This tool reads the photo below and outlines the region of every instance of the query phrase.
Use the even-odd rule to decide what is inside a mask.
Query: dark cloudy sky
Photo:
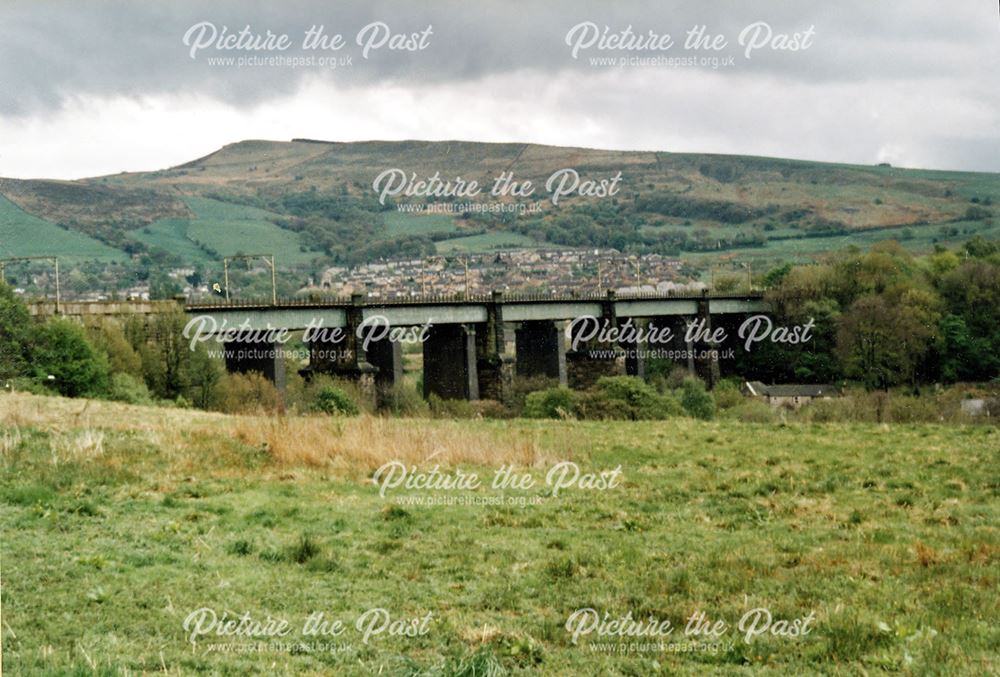
[[[188,161],[239,139],[307,137],[338,140],[419,138],[533,142],[606,148],[751,154],[860,163],[888,162],[913,167],[1000,171],[1000,18],[995,0],[777,0],[524,2],[520,0],[353,1],[75,0],[1,0],[0,5],[0,176],[74,178],[122,171],[156,169]],[[566,38],[572,28],[587,21],[610,33],[670,34],[675,44],[665,51],[581,48],[575,59]],[[288,34],[291,46],[285,51],[197,49],[193,59],[184,35],[205,21],[204,37],[219,31]],[[739,37],[745,26],[765,22],[774,36],[812,31],[809,48],[796,51],[758,47],[748,57]],[[381,24],[363,37],[430,32],[416,52],[373,45],[366,58],[356,41],[360,30],[373,23]],[[211,58],[332,57],[338,66],[220,65]],[[305,30],[322,25],[326,35],[343,35],[344,47],[332,52],[300,49]],[[683,46],[687,31],[698,24],[729,43],[720,51],[696,51]],[[697,65],[619,64],[622,58],[699,59]],[[611,67],[592,60],[616,59]]]

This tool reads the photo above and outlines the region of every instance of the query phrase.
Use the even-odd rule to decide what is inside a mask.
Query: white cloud
[[[0,118],[0,176],[74,178],[119,172],[160,169],[202,156],[227,143],[249,138],[287,140],[297,136],[333,140],[401,139],[511,141],[623,149],[768,155],[865,164],[886,161],[909,166],[1000,170],[1000,157],[975,150],[997,146],[1000,126],[1000,92],[970,91],[965,83],[945,79],[839,82],[789,81],[774,75],[712,73],[704,70],[645,67],[591,72],[522,70],[465,80],[430,83],[396,81],[348,87],[317,74],[305,78],[290,94],[248,105],[231,103],[205,95],[160,94],[139,97],[84,95],[72,97],[57,111],[28,117]]]

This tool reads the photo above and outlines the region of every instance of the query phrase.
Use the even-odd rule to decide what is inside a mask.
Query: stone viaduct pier
[[[480,296],[428,297],[388,301],[370,300],[362,296],[324,301],[297,300],[272,303],[241,301],[186,304],[185,309],[202,334],[212,334],[223,343],[227,369],[232,372],[259,371],[281,386],[285,377],[281,333],[304,331],[310,362],[307,373],[325,373],[357,381],[365,392],[375,394],[402,378],[402,333],[422,343],[424,396],[434,394],[445,399],[508,399],[514,373],[521,377],[545,376],[571,387],[588,387],[602,376],[620,373],[643,376],[645,356],[657,349],[687,356],[679,362],[713,386],[719,376],[718,353],[701,341],[716,327],[726,326],[731,337],[744,318],[769,311],[761,294],[635,295],[579,295],[555,297],[494,293]],[[662,329],[669,328],[671,336],[664,339]]]

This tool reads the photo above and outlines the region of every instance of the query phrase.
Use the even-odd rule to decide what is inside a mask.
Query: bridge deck
[[[762,300],[765,292],[758,290],[747,293],[640,293],[583,293],[571,295],[521,294],[483,294],[425,295],[403,298],[384,299],[355,296],[297,298],[281,298],[276,304],[267,299],[245,299],[202,301],[190,301],[185,303],[185,309],[189,311],[235,309],[313,308],[349,307],[359,305],[365,307],[383,307],[437,305],[478,305],[496,303],[503,305],[520,304],[539,304],[595,302],[614,301],[695,301],[704,299],[746,301]]]
[[[283,328],[300,331],[308,326],[346,327],[351,313],[363,320],[378,318],[380,322],[392,326],[471,324],[487,322],[491,308],[500,310],[503,322],[550,320],[561,321],[590,316],[601,317],[610,304],[616,317],[624,318],[646,318],[675,316],[693,316],[706,310],[710,314],[745,314],[768,311],[762,292],[744,294],[617,294],[543,295],[510,294],[426,296],[403,299],[371,299],[356,295],[350,298],[308,299],[289,299],[273,304],[268,301],[240,300],[187,304],[185,310],[204,319],[205,329],[244,326],[251,329]]]

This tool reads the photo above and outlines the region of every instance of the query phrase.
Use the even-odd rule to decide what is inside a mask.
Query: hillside
[[[235,252],[274,253],[282,267],[361,262],[386,257],[538,246],[582,246],[676,255],[698,261],[708,257],[750,257],[771,261],[805,258],[854,244],[864,247],[883,239],[897,239],[916,251],[963,241],[977,233],[991,239],[1000,236],[995,204],[1000,200],[1000,175],[859,166],[739,156],[614,151],[519,144],[420,141],[336,143],[299,140],[290,142],[243,141],[182,165],[161,171],[121,174],[74,181],[0,180],[0,250],[7,256],[77,251],[79,257],[109,260],[139,253],[172,265],[203,265]],[[381,205],[371,184],[378,174],[393,167],[426,179],[438,171],[442,180],[474,180],[487,187],[475,200],[487,202],[494,178],[504,171],[539,186],[534,195],[517,200],[538,210],[524,214],[459,212],[428,215],[398,211],[392,199]],[[574,168],[583,179],[603,180],[622,172],[620,191],[613,197],[566,197],[555,207],[543,187],[548,177],[562,168]],[[399,198],[398,202],[423,203],[425,198]]]

